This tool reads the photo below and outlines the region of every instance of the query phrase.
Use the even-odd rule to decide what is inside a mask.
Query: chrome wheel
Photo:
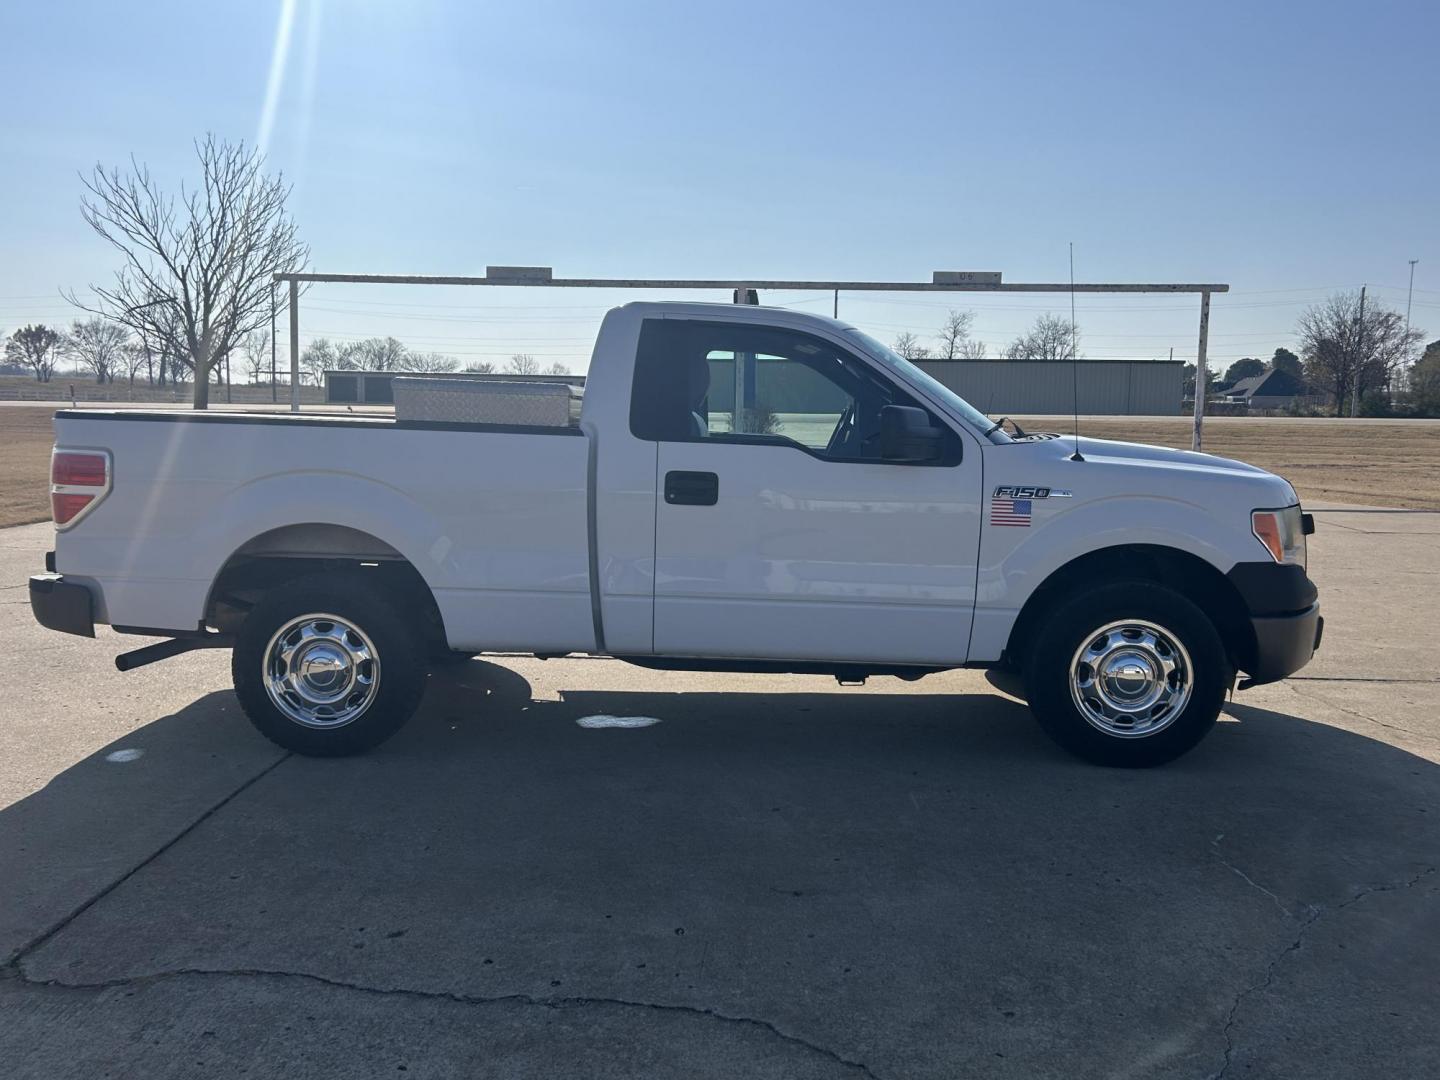
[[[1075,652],[1070,667],[1069,680],[1072,700],[1088,722],[1107,735],[1123,738],[1140,738],[1152,735],[1169,726],[1183,710],[1192,693],[1194,673],[1188,652],[1173,634],[1158,625],[1140,620],[1129,619],[1110,623],[1090,635]]]
[[[372,642],[357,626],[332,614],[312,613],[291,620],[271,638],[263,659],[263,682],[272,704],[290,719],[307,727],[328,729],[344,726],[363,714],[375,699],[381,675],[378,654]]]

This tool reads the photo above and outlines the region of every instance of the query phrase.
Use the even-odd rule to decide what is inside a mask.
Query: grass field
[[[1331,502],[1440,510],[1440,421],[1262,417],[1210,417],[1204,424],[1205,452],[1237,459],[1276,473],[1291,481],[1304,502]],[[1182,417],[1080,417],[1081,434],[1190,449],[1192,420]],[[1020,418],[1027,431],[1072,431],[1071,417]]]
[[[49,461],[53,437],[51,408],[7,407],[0,409],[0,527],[47,520],[50,516],[48,489]]]
[[[1440,510],[1440,421],[1409,421],[1215,417],[1206,421],[1206,451],[1246,461],[1287,477],[1307,502],[1325,501]],[[8,406],[0,409],[0,527],[46,520],[49,515],[47,477],[52,434],[50,407]],[[1185,418],[1121,417],[1081,418],[1082,434],[1184,448],[1190,445],[1190,421]],[[1070,431],[1071,418],[1020,418],[1027,430]]]

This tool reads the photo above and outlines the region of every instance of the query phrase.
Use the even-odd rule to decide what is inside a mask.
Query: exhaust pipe
[[[216,633],[207,633],[196,637],[175,638],[120,654],[114,659],[117,670],[125,672],[191,651],[234,647],[235,639],[234,634]]]

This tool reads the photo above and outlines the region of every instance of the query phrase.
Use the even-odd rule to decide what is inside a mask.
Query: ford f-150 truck
[[[429,668],[442,657],[500,651],[601,654],[662,669],[823,673],[848,681],[882,674],[911,679],[955,667],[1008,668],[1020,676],[1033,714],[1058,743],[1093,762],[1140,767],[1167,761],[1193,747],[1215,723],[1227,691],[1283,678],[1308,662],[1324,626],[1305,563],[1309,519],[1286,480],[1243,463],[1197,453],[1070,436],[1012,434],[872,337],[831,318],[747,305],[632,303],[608,312],[598,335],[577,420],[542,424],[465,423],[390,416],[58,411],[52,471],[56,548],[29,587],[34,614],[45,627],[93,637],[95,624],[167,640],[118,657],[122,670],[194,648],[231,647],[234,690],[255,727],[280,745],[306,754],[343,755],[371,748],[395,732],[418,707]]]

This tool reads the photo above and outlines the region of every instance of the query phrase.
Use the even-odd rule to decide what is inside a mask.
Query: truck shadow
[[[302,972],[343,983],[470,995],[603,999],[760,1017],[830,1046],[862,1046],[879,1060],[904,1046],[918,1075],[1001,1035],[1020,1055],[1029,1036],[1088,1046],[1118,1066],[1169,1025],[1176,1002],[1219,1025],[1235,994],[1313,905],[1338,905],[1362,887],[1395,882],[1437,862],[1440,769],[1378,740],[1285,714],[1240,704],[1196,752],[1165,768],[1135,773],[1090,767],[1053,748],[1018,702],[979,694],[687,693],[574,690],[537,702],[523,677],[500,665],[475,660],[434,681],[419,717],[376,754],[341,761],[281,757],[244,726],[229,692],[215,692],[84,759],[0,814],[6,944],[31,942],[23,963],[30,978],[92,983],[174,970]],[[1124,1011],[1092,1009],[1086,1001],[1127,995],[1142,971],[1148,995]],[[598,715],[654,718],[651,726],[590,730],[576,721]],[[1187,1020],[1195,1063],[1211,1068],[1214,1050]],[[89,909],[79,901],[125,879]],[[248,778],[250,784],[214,812],[213,804]],[[127,748],[144,754],[128,763],[106,760]]]

